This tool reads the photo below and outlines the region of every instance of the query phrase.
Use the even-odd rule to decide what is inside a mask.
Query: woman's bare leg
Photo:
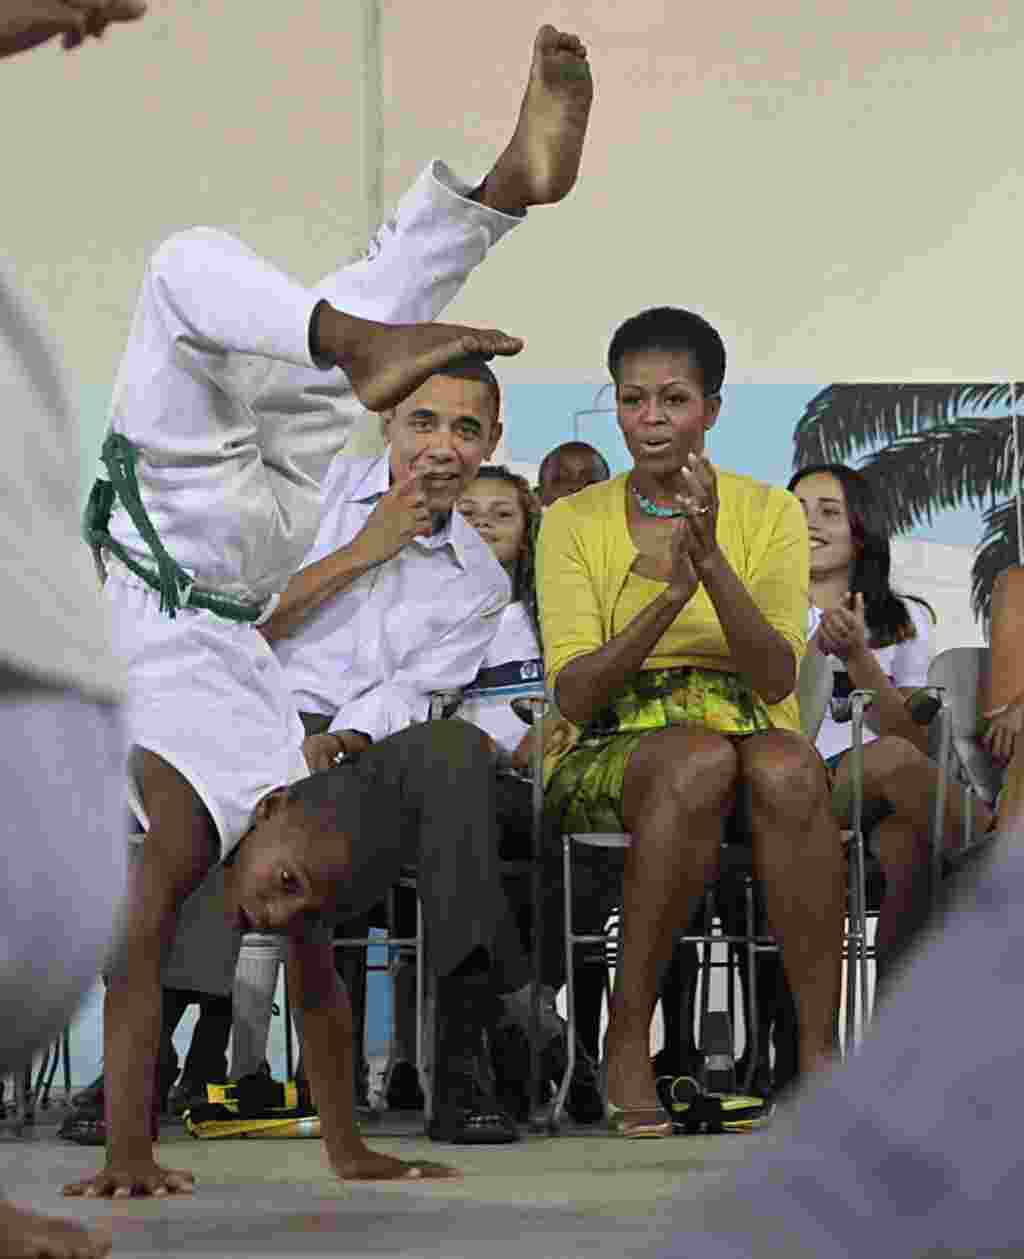
[[[864,746],[864,793],[866,799],[884,799],[901,815],[925,834],[929,833],[933,814],[933,803],[939,775],[937,764],[908,741],[896,736],[882,736]],[[960,846],[965,818],[965,794],[962,788],[950,781],[946,798],[946,849],[953,852]],[[975,834],[983,834],[992,823],[992,813],[982,801],[974,800]],[[847,755],[840,764],[836,778],[837,786],[849,781],[851,758]]]
[[[809,1073],[834,1058],[840,989],[845,890],[840,831],[831,811],[826,770],[810,743],[793,732],[774,730],[745,739],[739,746],[740,770],[749,810],[755,865],[763,884],[770,928],[778,941],[798,1012],[801,1070]]]
[[[1019,824],[1024,814],[1024,739],[1018,738],[1015,744],[1013,756],[1006,770],[1003,792],[999,805],[999,830],[1004,831],[1011,827],[1015,822]]]
[[[625,864],[621,922],[622,950],[612,1001],[606,1044],[609,1100],[626,1109],[656,1108],[658,1103],[649,1050],[650,1021],[656,997],[659,968],[670,956],[674,932],[685,926],[717,865],[725,816],[732,805],[737,774],[737,756],[729,741],[716,733],[693,728],[676,727],[648,734],[636,747],[626,769],[622,807],[624,820],[633,840]]]
[[[930,904],[930,842],[927,830],[922,831],[910,820],[897,812],[883,820],[874,832],[886,882],[885,896],[880,910],[876,938],[879,984],[889,982],[894,969],[905,955],[928,918]]]

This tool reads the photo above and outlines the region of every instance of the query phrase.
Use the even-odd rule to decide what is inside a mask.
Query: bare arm
[[[847,671],[854,686],[859,689],[867,689],[875,692],[875,701],[865,714],[867,724],[876,734],[897,736],[906,739],[924,753],[929,754],[929,727],[919,725],[912,720],[905,702],[912,691],[895,686],[880,666],[874,653],[869,649],[847,660]]]
[[[582,725],[621,693],[689,599],[671,585],[625,628],[598,650],[570,661],[559,674],[555,688],[559,710],[576,725]],[[770,626],[723,556],[704,566],[700,576],[721,622],[735,667],[768,705],[779,702],[794,690],[797,666],[792,648],[780,634]]]
[[[343,547],[299,572],[289,582],[274,613],[259,630],[270,643],[295,633],[305,620],[326,602],[347,588],[374,565],[361,554],[356,539],[350,546]]]
[[[366,1150],[358,1131],[354,1115],[353,1036],[351,1009],[347,993],[335,970],[332,946],[326,932],[310,932],[292,935],[287,965],[289,991],[293,1007],[299,1015],[303,1057],[313,1099],[319,1113],[329,1157],[334,1166],[339,1167]]]
[[[865,714],[866,724],[876,733],[904,738],[925,753],[929,753],[928,728],[915,724],[907,710],[905,700],[910,692],[895,685],[884,671],[868,642],[863,595],[858,593],[847,607],[832,609],[823,616],[817,635],[823,649],[843,660],[853,686],[858,689],[872,690],[875,694],[875,701]]]
[[[559,710],[569,721],[581,726],[606,707],[624,690],[693,594],[671,586],[639,613],[630,624],[597,650],[573,659],[559,673],[556,684],[556,702]]]
[[[793,691],[796,681],[796,659],[792,647],[779,632],[770,625],[722,552],[718,551],[699,569],[702,582],[714,607],[728,643],[730,656],[737,670],[757,694],[768,704],[778,704]]]
[[[727,642],[732,663],[751,688],[768,704],[778,704],[792,692],[796,684],[797,664],[792,645],[770,623],[719,547],[717,537],[718,497],[716,473],[709,460],[702,455],[691,455],[682,475],[686,486],[685,505],[688,513],[680,534],[687,546],[691,560],[715,610]]]
[[[452,1176],[458,1174],[441,1165],[430,1163],[410,1163],[371,1151],[362,1140],[355,1121],[354,1102],[352,1018],[348,995],[336,972],[331,942],[325,929],[300,928],[291,936],[288,965],[288,981],[294,1009],[299,1013],[302,1048],[313,1100],[320,1117],[327,1153],[336,1174],[341,1178],[370,1180]]]
[[[123,923],[108,970],[104,1017],[104,1066],[107,1078],[119,1082],[105,1093],[108,1140],[106,1168],[91,1179],[67,1186],[64,1193],[79,1196],[124,1196],[192,1191],[193,1175],[161,1168],[153,1161],[151,1121],[161,1023],[161,970],[173,943],[180,907],[215,863],[218,847],[211,823],[197,798],[175,769],[150,752],[142,752],[138,761],[143,800],[155,824],[130,862]]]

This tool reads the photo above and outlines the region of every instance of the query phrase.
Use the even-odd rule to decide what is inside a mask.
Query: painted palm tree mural
[[[1008,565],[1018,563],[1017,448],[1011,405],[1024,397],[1024,384],[841,384],[824,388],[809,401],[794,430],[794,469],[822,461],[851,463],[872,479],[888,505],[894,534],[932,523],[933,512],[954,507],[971,507],[982,511],[983,528],[972,569],[972,608],[986,623],[995,576]]]

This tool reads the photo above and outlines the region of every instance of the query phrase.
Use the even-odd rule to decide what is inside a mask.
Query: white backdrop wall
[[[599,91],[581,183],[566,207],[538,211],[530,227],[505,244],[452,310],[457,317],[498,323],[528,338],[528,351],[507,369],[510,380],[597,380],[607,334],[620,317],[658,301],[695,305],[720,324],[732,351],[734,381],[1005,378],[1017,356],[1015,261],[1022,179],[1014,124],[1024,19],[1007,0],[976,6],[953,1],[733,0],[709,7],[658,0],[523,0],[509,6],[452,0],[417,6],[405,0],[297,0],[288,6],[244,5],[237,0],[153,0],[147,21],[67,58],[55,49],[6,64],[0,77],[0,114],[6,121],[2,244],[47,309],[81,385],[110,388],[147,249],[172,229],[198,222],[225,225],[308,281],[360,247],[377,204],[389,205],[431,154],[482,173],[510,133],[534,27],[543,19],[577,28],[590,44]]]

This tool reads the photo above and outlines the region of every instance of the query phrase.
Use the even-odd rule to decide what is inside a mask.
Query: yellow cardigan
[[[615,606],[638,553],[629,532],[626,513],[627,478],[624,474],[559,500],[545,511],[537,543],[537,585],[549,694],[553,694],[558,673],[571,659],[598,649],[612,637]],[[717,531],[720,548],[771,626],[793,647],[798,667],[806,646],[809,588],[809,541],[803,509],[792,493],[732,472],[716,469],[720,504]],[[678,643],[682,632],[690,648],[683,654],[659,651],[660,644],[644,662],[644,669],[688,665],[735,672],[722,629],[707,592],[701,586],[663,637]],[[777,727],[800,730],[796,693],[768,709]],[[652,582],[652,599],[658,592],[660,583]]]

